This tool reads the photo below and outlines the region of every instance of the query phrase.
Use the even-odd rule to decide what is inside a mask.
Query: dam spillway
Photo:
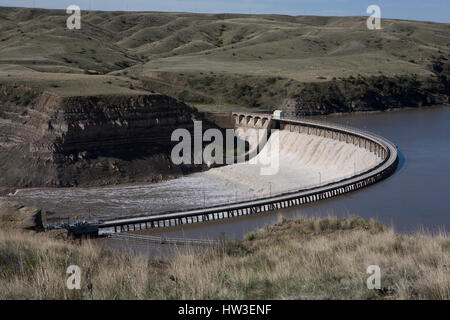
[[[385,139],[356,129],[301,119],[273,119],[267,116],[265,120],[260,114],[236,113],[232,115],[235,127],[245,133],[249,129],[277,129],[280,154],[280,170],[276,177],[265,177],[257,174],[258,167],[245,163],[216,168],[205,172],[155,185],[105,188],[89,188],[40,190],[19,192],[18,196],[24,199],[45,199],[49,203],[54,199],[60,200],[66,192],[67,204],[73,201],[72,212],[77,215],[76,208],[84,208],[89,201],[102,204],[108,214],[101,214],[96,216],[99,228],[117,231],[126,231],[214,220],[276,210],[329,198],[365,187],[389,176],[395,169],[397,162],[397,152],[395,146]],[[172,200],[155,196],[155,187],[163,196],[170,186],[176,186],[180,192]],[[203,183],[206,189],[217,189],[221,196],[212,196],[200,188]],[[196,195],[190,204],[191,196],[182,193],[191,188]],[[271,136],[263,148],[269,147],[276,136]],[[155,210],[156,200],[162,204]],[[59,209],[70,210],[62,204]],[[90,213],[97,214],[95,206]],[[130,196],[134,200],[127,202]]]
[[[292,132],[285,130],[280,130],[272,133],[266,144],[256,156],[253,164],[249,161],[243,163],[212,169],[203,174],[219,181],[231,181],[240,187],[240,191],[248,195],[260,196],[267,195],[274,195],[279,193],[317,186],[350,177],[374,167],[381,162],[382,158],[366,149],[346,142],[304,133]],[[271,161],[267,155],[271,152],[279,152],[277,173],[273,175],[261,175],[262,164]],[[256,137],[252,137],[251,141],[258,141]]]

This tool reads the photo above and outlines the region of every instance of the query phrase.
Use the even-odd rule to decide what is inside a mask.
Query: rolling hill
[[[232,108],[263,108],[282,105],[285,99],[297,96],[311,83],[325,84],[355,77],[367,79],[379,77],[395,78],[413,75],[422,79],[436,79],[434,65],[446,62],[450,54],[450,25],[418,21],[382,20],[382,30],[367,30],[365,17],[327,17],[267,15],[209,14],[145,12],[118,12],[82,11],[81,30],[67,30],[66,25],[67,13],[62,10],[51,10],[1,7],[0,12],[0,82],[5,83],[25,82],[29,85],[66,95],[124,93],[150,91],[168,94],[207,110],[222,110]]]

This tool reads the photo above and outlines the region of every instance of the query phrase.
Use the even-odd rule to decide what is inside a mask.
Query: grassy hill
[[[35,234],[0,230],[0,299],[223,299],[439,299],[448,300],[450,296],[449,264],[450,260],[450,239],[445,233],[433,235],[422,233],[407,235],[397,234],[376,221],[357,218],[337,219],[332,217],[323,219],[303,218],[295,220],[282,220],[255,233],[249,233],[244,241],[228,242],[200,253],[191,252],[177,254],[173,259],[150,259],[145,256],[119,254],[97,246],[91,241],[77,245],[48,238],[47,233]],[[81,290],[68,290],[66,268],[73,264],[78,265],[82,271]],[[368,265],[378,265],[381,270],[381,290],[368,290],[366,283],[369,276],[366,272]],[[54,237],[63,237],[57,232]]]
[[[214,109],[241,106],[259,108],[279,104],[284,99],[298,94],[304,83],[316,82],[320,83],[342,78],[383,76],[390,77],[415,74],[421,77],[433,76],[432,64],[437,60],[449,59],[450,51],[450,25],[416,21],[382,20],[382,30],[367,30],[365,17],[329,17],[264,15],[208,14],[141,12],[82,12],[82,30],[67,30],[66,25],[67,14],[61,10],[13,8],[0,8],[0,82],[29,82],[40,87],[65,94],[92,94],[146,90],[169,94],[207,109]]]

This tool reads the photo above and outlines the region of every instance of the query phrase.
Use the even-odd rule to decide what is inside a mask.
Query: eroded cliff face
[[[342,113],[366,111],[380,111],[410,107],[418,107],[448,104],[450,95],[450,63],[436,64],[435,76],[420,78],[414,75],[390,78],[383,76],[350,78],[320,83],[304,83],[302,89],[296,94],[290,98],[284,99],[281,104],[277,105],[277,108],[283,110],[287,116],[323,115],[333,113]]]
[[[201,115],[187,105],[167,96],[156,94],[120,96],[92,96],[64,97],[49,93],[35,94],[31,88],[4,86],[0,88],[1,97],[0,108],[0,186],[5,187],[77,186],[102,185],[133,182],[155,182],[195,171],[202,170],[203,166],[174,166],[169,158],[173,144],[170,140],[173,130],[177,128],[193,129],[193,120],[201,120]],[[23,96],[25,92],[29,92],[27,100],[14,98]]]

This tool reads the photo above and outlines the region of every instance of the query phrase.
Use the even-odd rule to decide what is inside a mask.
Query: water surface
[[[228,238],[241,238],[247,233],[274,222],[281,216],[291,218],[299,215],[314,216],[323,216],[334,215],[340,217],[358,215],[367,218],[375,218],[392,227],[397,231],[408,233],[423,229],[433,232],[444,230],[448,233],[450,226],[450,107],[433,107],[398,111],[361,114],[338,115],[318,117],[322,120],[349,125],[371,131],[388,139],[398,146],[400,162],[397,171],[390,177],[376,184],[352,193],[300,207],[284,209],[278,212],[220,221],[209,225],[190,225],[165,231],[165,236],[176,236],[216,238],[223,233]],[[150,231],[155,234],[160,231]]]
[[[400,157],[399,167],[393,176],[374,185],[355,192],[309,205],[281,210],[277,212],[238,218],[211,223],[190,225],[174,228],[148,231],[148,233],[157,233],[164,232],[165,236],[196,238],[217,238],[224,235],[228,238],[241,238],[247,233],[277,220],[279,216],[294,217],[299,215],[314,216],[335,215],[339,217],[354,215],[377,219],[401,232],[412,232],[424,228],[431,231],[450,230],[450,107],[435,107],[391,112],[326,116],[319,119],[344,124],[368,130],[389,139],[398,146]],[[48,203],[78,207],[82,210],[105,213],[112,206],[130,213],[139,213],[149,209],[148,202],[151,198],[153,209],[169,205],[180,208],[191,206],[201,206],[207,201],[218,203],[241,196],[233,184],[226,185],[222,180],[208,179],[208,184],[197,175],[152,186],[132,186],[115,188],[95,189],[85,189],[74,199],[72,192],[61,197],[61,190],[55,190],[53,195],[44,190],[34,192],[35,197],[43,196],[53,200]],[[191,202],[193,191],[196,197]],[[141,195],[131,197],[130,194]],[[83,204],[79,201],[84,197]]]

